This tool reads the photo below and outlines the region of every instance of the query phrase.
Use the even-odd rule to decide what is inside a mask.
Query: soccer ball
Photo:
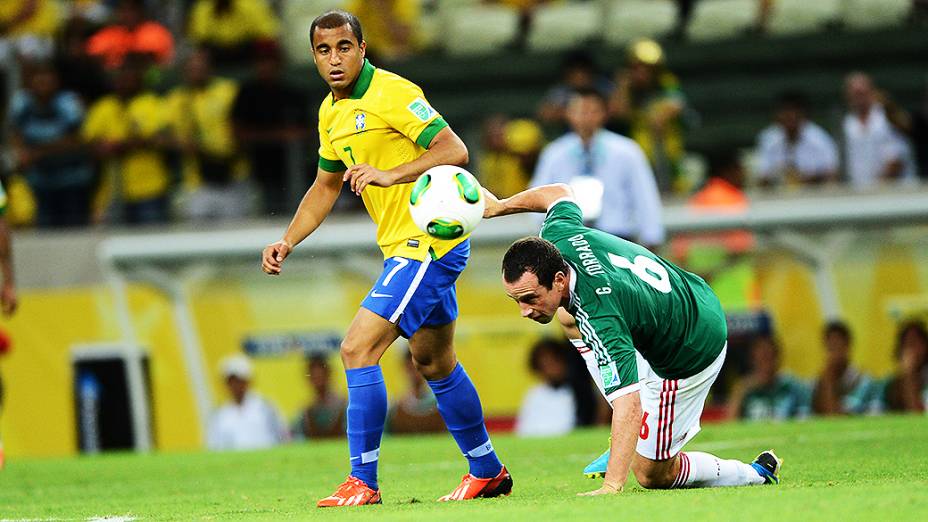
[[[455,239],[472,232],[482,219],[485,206],[485,200],[481,186],[474,176],[463,168],[449,165],[441,165],[432,168],[423,173],[414,184],[410,198],[410,211],[413,221],[422,231],[435,238],[447,240]]]

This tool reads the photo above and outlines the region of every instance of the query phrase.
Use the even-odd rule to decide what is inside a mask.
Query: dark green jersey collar
[[[361,99],[367,91],[369,89],[376,67],[371,64],[369,60],[365,58],[360,72],[355,82],[349,99]],[[333,93],[332,103],[334,106],[335,100],[334,95]]]

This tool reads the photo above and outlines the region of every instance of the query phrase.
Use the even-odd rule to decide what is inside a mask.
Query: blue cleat
[[[755,459],[751,465],[757,472],[760,476],[764,478],[766,484],[779,484],[779,475],[781,466],[783,461],[776,456],[771,449],[763,452]]]
[[[606,450],[605,452],[585,467],[582,473],[587,477],[593,479],[605,477],[608,462],[610,455],[610,450]]]

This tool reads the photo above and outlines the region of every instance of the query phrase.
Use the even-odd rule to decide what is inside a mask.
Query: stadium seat
[[[843,21],[848,28],[857,29],[864,29],[895,26],[903,24],[910,12],[912,5],[912,0],[845,0]]]
[[[823,30],[829,25],[837,21],[841,14],[842,0],[778,0],[774,2],[769,24],[769,30],[771,35],[792,35],[813,32]]]
[[[602,30],[603,8],[599,2],[585,2],[583,3],[556,3],[539,7],[533,16],[531,31],[528,37],[528,46],[530,50],[538,52],[563,50],[576,47],[598,36]]]
[[[750,29],[756,20],[758,0],[703,0],[697,3],[687,31],[688,37],[694,41],[705,41],[725,39],[735,37]]]
[[[442,14],[444,29],[444,36],[441,43],[448,52],[455,55],[469,55],[489,53],[513,41],[518,31],[519,16],[515,9],[498,5],[474,5],[452,9],[443,8]]]
[[[670,32],[674,27],[676,21],[677,9],[673,0],[612,0],[607,3],[606,23],[604,34],[604,38],[607,44],[614,46],[622,46],[638,38],[658,38]]]
[[[314,18],[329,9],[344,7],[345,0],[287,0],[281,7],[281,41],[290,62],[296,64],[306,64],[312,59],[309,53],[308,32],[309,28]]]

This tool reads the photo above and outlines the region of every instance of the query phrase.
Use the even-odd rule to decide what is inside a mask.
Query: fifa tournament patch
[[[600,371],[602,379],[603,385],[606,389],[613,387],[619,386],[620,384],[619,374],[615,363],[614,361],[605,366],[600,366]]]
[[[355,129],[359,132],[365,130],[366,126],[366,113],[360,112],[355,115]]]
[[[436,111],[422,98],[418,97],[411,103],[407,107],[411,113],[423,122],[427,122],[431,118],[436,115]]]

